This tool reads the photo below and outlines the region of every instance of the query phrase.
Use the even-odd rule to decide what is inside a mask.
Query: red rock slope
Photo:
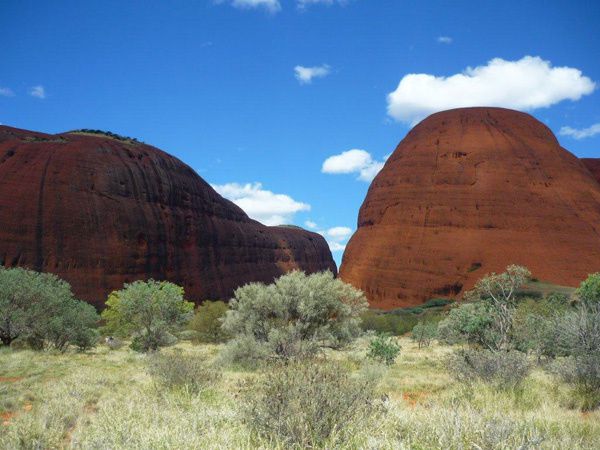
[[[586,167],[595,178],[600,184],[600,158],[583,158],[581,160]]]
[[[297,269],[312,272],[328,269],[335,272],[336,268],[326,242],[320,235],[292,227],[267,227],[251,219],[238,207],[218,194],[188,166],[163,151],[140,143],[103,136],[70,133],[50,135],[0,126],[0,265],[23,266],[55,273],[71,283],[77,295],[100,307],[110,291],[121,287],[124,282],[147,278],[166,279],[183,285],[188,298],[195,301],[229,298],[236,287],[251,281],[269,281],[287,271]]]
[[[576,157],[561,147],[550,130],[530,115],[500,108],[467,108],[441,112],[428,117],[407,134],[372,183],[359,214],[357,231],[347,246],[340,271],[341,278],[364,290],[372,306],[386,309],[419,304],[432,297],[453,297],[472,287],[475,281],[486,273],[502,271],[509,263],[525,264],[538,279],[564,285],[576,286],[589,272],[600,271],[600,186]]]

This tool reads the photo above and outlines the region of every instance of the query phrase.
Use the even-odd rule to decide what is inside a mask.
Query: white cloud
[[[352,149],[330,157],[323,162],[321,172],[331,174],[340,174],[359,173],[358,179],[369,182],[377,175],[384,165],[384,161],[380,161],[374,160],[370,153],[361,149]]]
[[[294,67],[295,76],[298,81],[302,84],[310,84],[313,78],[321,78],[329,75],[330,71],[330,65],[324,64],[320,66],[306,67],[298,65]]]
[[[348,227],[338,226],[321,231],[318,231],[326,240],[332,252],[337,252],[342,251],[345,249],[347,241],[353,233],[352,229]]]
[[[45,99],[46,97],[45,88],[41,85],[40,85],[32,87],[29,91],[29,94],[33,97],[41,99]]]
[[[493,58],[486,66],[468,67],[461,73],[445,77],[422,73],[404,75],[396,89],[387,96],[387,110],[389,115],[398,121],[414,124],[431,113],[459,107],[478,106],[497,106],[523,110],[530,110],[546,107],[567,99],[575,101],[595,90],[595,83],[578,69],[567,67],[552,67],[550,62],[537,57],[526,56],[517,61],[507,61],[500,58]]]
[[[353,232],[352,228],[341,226],[337,226],[324,230],[322,229],[318,230],[318,224],[310,220],[303,222],[308,228],[323,236],[332,252],[339,252],[344,250],[349,239]]]
[[[451,37],[447,36],[440,36],[437,38],[437,42],[439,43],[446,44],[450,44],[454,41],[453,40]]]
[[[576,129],[568,126],[564,126],[560,129],[559,133],[560,135],[573,137],[573,138],[578,140],[586,138],[596,136],[594,135],[600,134],[600,123],[596,123],[587,128],[581,129]]]
[[[15,95],[13,91],[9,88],[4,87],[0,87],[0,96],[11,97],[12,97]]]
[[[328,229],[325,233],[326,235],[336,241],[341,241],[349,238],[352,233],[352,229],[348,227],[338,226]]]
[[[231,183],[220,185],[211,185],[222,196],[232,201],[245,211],[250,217],[266,225],[274,225],[289,224],[293,223],[293,217],[297,212],[310,210],[310,205],[305,203],[299,202],[287,195],[274,193],[263,188],[261,183],[249,183],[245,184]]]
[[[241,9],[246,9],[263,8],[271,13],[278,13],[281,9],[281,5],[279,0],[215,0],[216,3],[230,3],[233,7]]]
[[[297,6],[300,9],[305,9],[311,5],[317,5],[319,4],[324,5],[328,5],[328,6],[338,3],[336,4],[344,5],[349,1],[347,0],[296,0]]]
[[[337,242],[331,242],[329,241],[327,242],[332,252],[337,252],[344,251],[346,246],[346,244],[342,244]]]

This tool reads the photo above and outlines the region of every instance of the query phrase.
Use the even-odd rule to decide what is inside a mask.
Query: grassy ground
[[[197,395],[159,389],[145,370],[147,356],[126,349],[114,350],[101,346],[87,354],[58,354],[0,349],[0,449],[82,448],[87,449],[125,448],[132,449],[246,448],[274,448],[278,443],[262,440],[251,434],[239,415],[241,396],[239,386],[245,380],[261,378],[261,372],[220,367],[221,375],[210,388]],[[518,391],[497,391],[486,385],[464,386],[454,382],[444,370],[442,361],[451,348],[437,345],[422,350],[406,338],[401,338],[402,355],[390,369],[377,368],[375,372],[380,379],[379,388],[387,406],[382,420],[356,431],[346,448],[477,449],[510,448],[587,449],[600,448],[600,412],[585,413],[569,408],[569,390],[541,370],[534,371]],[[343,352],[331,352],[328,357],[339,360],[357,373],[371,367],[365,364],[366,341],[359,341],[353,348]],[[185,354],[203,354],[209,361],[215,360],[219,346],[180,344],[176,346]]]

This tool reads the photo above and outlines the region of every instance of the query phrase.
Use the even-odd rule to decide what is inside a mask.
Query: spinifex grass
[[[198,392],[181,389],[159,388],[147,371],[147,356],[134,353],[126,347],[113,351],[101,347],[89,353],[54,354],[26,351],[14,352],[3,349],[0,353],[0,449],[40,448],[116,449],[219,448],[285,448],[286,442],[254,432],[244,421],[242,406],[247,400],[239,385],[256,385],[266,376],[267,370],[243,371],[227,367],[217,367],[220,373],[216,380]],[[548,448],[591,449],[600,447],[600,414],[597,410],[583,413],[570,404],[570,388],[540,369],[535,369],[517,390],[498,390],[494,386],[477,382],[467,386],[459,383],[446,373],[443,362],[451,349],[437,344],[421,349],[407,338],[401,338],[402,354],[391,367],[370,367],[366,360],[367,340],[360,340],[344,352],[328,352],[324,357],[334,360],[358,378],[367,373],[379,379],[377,395],[385,406],[385,413],[367,426],[355,424],[342,435],[336,434],[320,443],[323,447],[352,448],[447,448],[451,449],[470,448]],[[212,345],[195,346],[186,343],[177,345],[183,356],[198,357],[212,365],[220,347]]]

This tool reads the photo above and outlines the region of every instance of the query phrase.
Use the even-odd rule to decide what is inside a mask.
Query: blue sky
[[[325,232],[339,262],[344,243],[356,224],[358,211],[368,188],[368,182],[415,121],[433,110],[466,104],[493,104],[527,110],[552,128],[565,148],[582,157],[600,157],[600,4],[595,1],[506,1],[296,0],[47,1],[3,0],[0,5],[0,124],[53,133],[79,128],[97,128],[135,137],[176,155],[254,216],[267,223],[286,221]]]

